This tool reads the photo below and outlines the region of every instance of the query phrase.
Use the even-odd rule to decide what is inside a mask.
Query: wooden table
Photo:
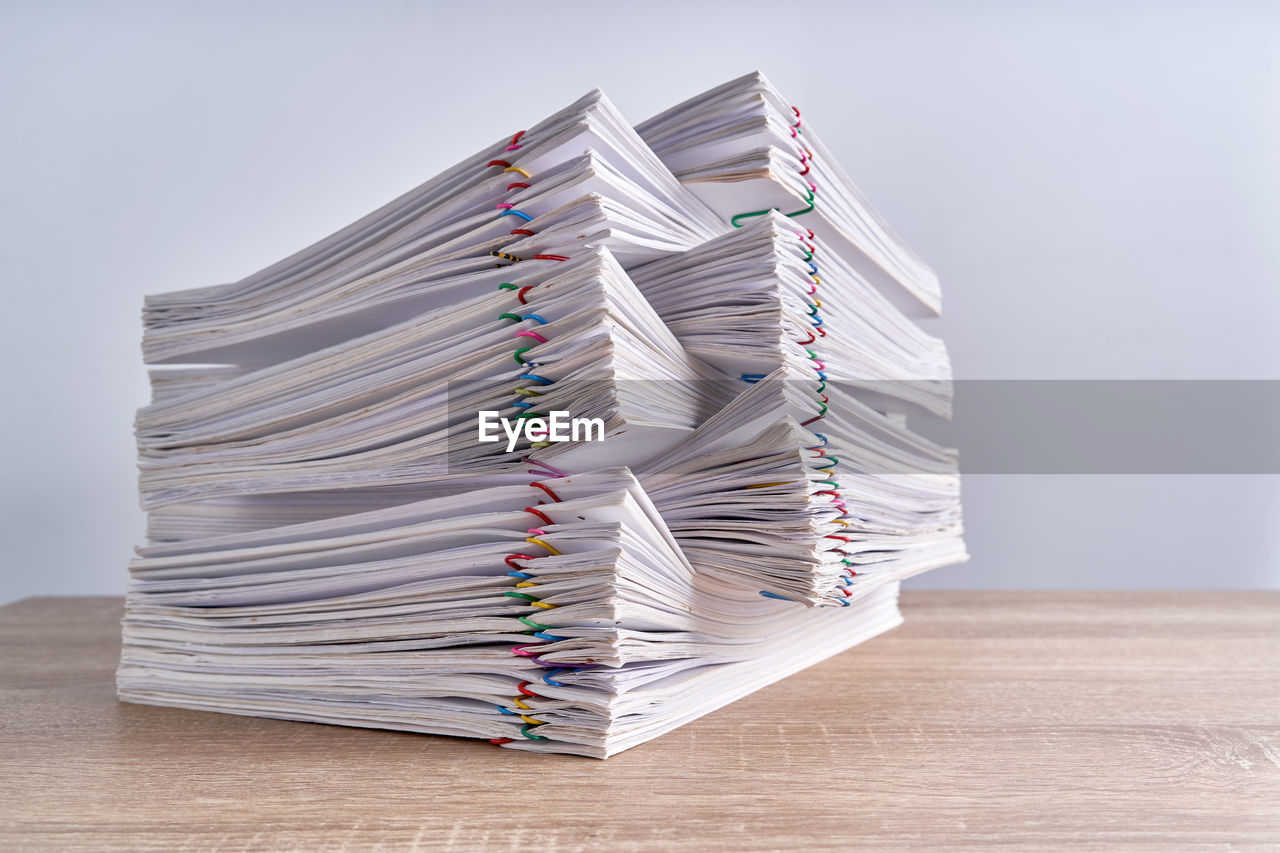
[[[542,851],[583,849],[708,850],[847,848],[858,842],[879,848],[1126,847],[1280,846],[1280,593],[1097,593],[907,592],[903,600],[907,625],[659,739],[606,761],[516,753],[473,741],[245,718],[116,703],[112,689],[121,601],[111,598],[31,599],[0,609],[0,848],[255,849],[333,850],[350,847]]]

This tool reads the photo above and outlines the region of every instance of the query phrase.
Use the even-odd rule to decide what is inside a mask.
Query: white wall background
[[[958,376],[969,378],[1280,378],[1280,4],[1231,2],[662,3],[77,3],[8,1],[0,7],[0,288],[1,400],[0,602],[35,593],[120,593],[129,555],[143,528],[135,497],[131,420],[147,393],[138,348],[142,294],[236,279],[329,232],[493,140],[526,126],[597,85],[637,121],[682,98],[758,66],[792,98],[885,216],[943,275],[947,316],[934,327],[949,341]],[[918,580],[917,586],[1104,587],[1280,587],[1280,485],[1271,477],[975,477],[965,482],[971,563]]]

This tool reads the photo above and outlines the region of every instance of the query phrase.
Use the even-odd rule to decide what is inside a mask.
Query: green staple
[[[506,282],[498,284],[498,289],[503,289],[518,290],[519,288],[514,284]]]
[[[526,363],[521,354],[533,348],[532,345],[528,347],[523,347],[516,350],[513,354],[513,356],[518,363],[522,365]]]
[[[808,206],[804,209],[790,213],[784,214],[789,218],[793,218],[815,210],[814,193],[811,189],[807,195],[806,201]]]
[[[503,313],[499,315],[498,319],[504,319],[508,318],[517,322],[521,322],[521,317],[513,313]]]
[[[732,227],[742,227],[740,220],[763,215],[778,208],[769,208],[767,209],[739,214],[731,218],[730,220]],[[814,201],[815,196],[813,190],[808,190],[806,198],[807,207],[801,210],[784,214],[786,217],[791,218],[805,214],[814,210],[815,206]]]
[[[541,740],[549,739],[549,737],[530,734],[528,730],[531,724],[524,724],[521,729],[521,734],[528,739]]]
[[[517,618],[523,623],[530,626],[536,630],[547,631],[551,630],[552,626],[548,626],[537,623],[523,616]]]
[[[505,591],[504,594],[506,596],[519,598],[531,602],[540,602],[542,599],[526,594],[513,591]]]
[[[764,215],[775,208],[771,208],[769,209],[739,214],[730,219],[731,225],[734,227],[742,227],[738,220],[758,216]]]

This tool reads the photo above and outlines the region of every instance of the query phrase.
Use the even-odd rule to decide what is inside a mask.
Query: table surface
[[[116,598],[32,598],[0,609],[0,848],[275,849],[331,850],[352,847],[536,851],[587,849],[706,850],[934,847],[1058,847],[1068,842],[1102,849],[1280,845],[1280,593],[933,592],[904,592],[906,625],[647,744],[604,761],[507,751],[478,741],[237,717],[117,703],[112,689],[122,603]]]

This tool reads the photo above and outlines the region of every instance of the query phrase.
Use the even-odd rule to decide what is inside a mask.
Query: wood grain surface
[[[0,849],[254,850],[433,849],[536,851],[911,848],[1280,849],[1280,593],[1095,593],[907,592],[902,596],[907,625],[658,739],[606,761],[506,751],[475,741],[256,719],[120,704],[112,691],[121,601],[113,598],[30,599],[0,609]]]

